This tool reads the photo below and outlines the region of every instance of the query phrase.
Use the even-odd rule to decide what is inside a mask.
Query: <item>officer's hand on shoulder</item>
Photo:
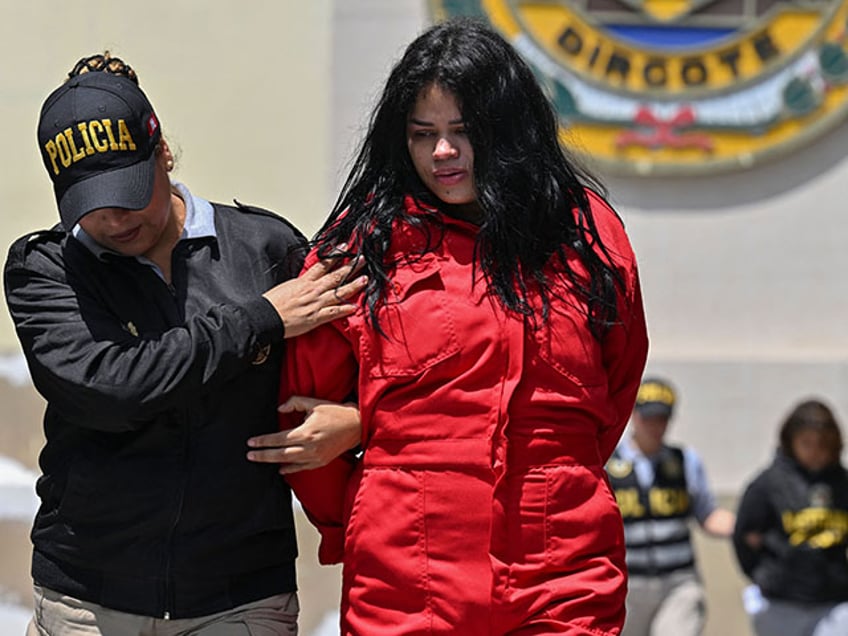
[[[285,337],[290,338],[305,333],[318,326],[339,318],[353,314],[356,310],[356,306],[347,300],[362,290],[367,282],[367,276],[356,276],[359,265],[354,262],[336,267],[332,260],[318,261],[299,277],[285,282],[267,291],[263,296],[274,306],[283,322],[285,330]]]

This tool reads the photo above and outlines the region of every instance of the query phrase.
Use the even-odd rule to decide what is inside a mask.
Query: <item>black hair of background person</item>
[[[841,430],[831,409],[824,403],[816,399],[807,399],[797,405],[782,424],[779,435],[780,449],[788,458],[796,459],[792,446],[794,438],[801,432],[807,430],[816,430],[827,437],[836,457],[840,455],[843,449],[843,442]]]

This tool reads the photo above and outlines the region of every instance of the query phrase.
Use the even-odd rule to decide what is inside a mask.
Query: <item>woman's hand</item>
[[[366,276],[353,277],[361,267],[361,261],[356,261],[337,267],[333,258],[317,262],[297,278],[286,281],[265,292],[263,296],[274,306],[284,325],[286,339],[305,333],[318,326],[339,318],[353,314],[356,310],[356,305],[346,302],[349,298],[363,289],[368,281]]]
[[[279,472],[283,474],[318,468],[325,465],[338,456],[358,445],[361,440],[361,424],[358,406],[352,403],[338,403],[301,396],[293,396],[277,409],[283,413],[305,412],[304,422],[295,428],[270,434],[253,437],[248,440],[248,446],[256,450],[251,450],[246,457],[251,461],[280,464]]]
[[[760,551],[763,547],[764,541],[764,537],[762,533],[754,532],[747,532],[743,537],[744,542],[749,548],[755,551]]]

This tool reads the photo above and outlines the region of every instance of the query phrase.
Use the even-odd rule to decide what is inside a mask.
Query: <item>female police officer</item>
[[[43,105],[37,134],[43,159],[53,183],[62,224],[24,237],[11,246],[5,270],[6,297],[36,387],[48,402],[44,422],[46,437],[37,489],[42,502],[32,531],[36,610],[29,634],[111,634],[172,633],[219,634],[296,633],[295,539],[289,491],[273,467],[249,463],[245,457],[247,436],[275,429],[282,341],[352,311],[343,299],[361,288],[363,279],[341,284],[351,269],[320,264],[305,277],[293,279],[301,265],[303,238],[297,230],[273,213],[240,205],[235,207],[208,203],[168,177],[174,161],[156,115],[130,67],[117,58],[99,55],[81,60]],[[314,465],[358,443],[358,417],[352,408],[336,428],[313,436],[295,433],[290,461]]]

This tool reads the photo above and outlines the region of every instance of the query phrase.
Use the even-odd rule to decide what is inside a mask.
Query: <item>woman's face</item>
[[[811,429],[802,429],[796,433],[791,442],[792,453],[799,465],[812,472],[818,472],[836,462],[838,458],[832,444],[831,436],[822,431]]]
[[[452,93],[434,83],[421,90],[407,120],[407,146],[413,164],[419,177],[432,193],[445,203],[458,206],[476,204],[477,196],[473,173],[474,155],[457,101]]]
[[[647,417],[639,414],[638,411],[634,411],[631,418],[632,432],[633,438],[640,449],[645,455],[652,455],[656,453],[661,449],[665,435],[669,425],[669,418],[662,416],[655,416]]]
[[[167,159],[164,151],[156,160],[155,179],[151,199],[146,207],[138,210],[131,210],[123,208],[99,208],[85,215],[79,222],[83,230],[100,245],[125,256],[142,256],[147,254],[157,246],[163,237],[171,215],[171,188],[165,165]]]

